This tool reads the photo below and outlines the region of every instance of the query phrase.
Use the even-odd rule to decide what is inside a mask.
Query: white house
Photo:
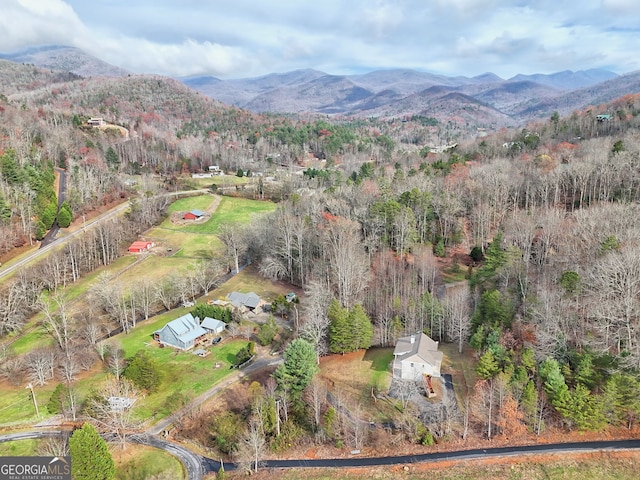
[[[410,380],[419,380],[424,375],[436,377],[440,377],[440,370],[444,353],[438,350],[438,342],[433,340],[423,333],[418,333],[405,337],[399,339],[394,350],[393,371],[393,377],[396,378]]]

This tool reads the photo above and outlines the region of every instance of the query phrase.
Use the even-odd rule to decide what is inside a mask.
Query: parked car
[[[182,307],[192,307],[196,304],[192,301],[186,301],[182,303]]]
[[[213,345],[215,345],[219,343],[222,339],[223,338],[219,336],[215,338],[214,338],[211,343]]]

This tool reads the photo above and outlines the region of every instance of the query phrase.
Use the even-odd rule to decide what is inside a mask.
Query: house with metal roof
[[[234,291],[227,295],[233,306],[237,308],[241,308],[243,307],[252,310],[259,306],[261,300],[259,296],[253,292],[245,293]]]
[[[418,380],[424,375],[436,377],[440,377],[440,370],[443,358],[443,353],[438,350],[438,342],[433,340],[423,333],[419,333],[400,338],[398,341],[394,350],[393,371],[393,377],[408,380]]]
[[[196,342],[203,338],[208,333],[199,323],[197,319],[193,317],[191,312],[167,323],[162,329],[158,330],[153,333],[154,339],[163,344],[176,348],[187,350],[193,348]]]

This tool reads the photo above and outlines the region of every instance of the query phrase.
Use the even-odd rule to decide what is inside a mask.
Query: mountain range
[[[201,76],[178,79],[190,88],[223,103],[255,112],[294,113],[310,113],[345,116],[394,118],[419,115],[476,126],[496,127],[520,125],[531,119],[549,117],[554,111],[563,114],[610,101],[626,94],[640,92],[640,71],[622,75],[603,69],[593,69],[574,72],[568,70],[551,74],[517,75],[506,80],[490,72],[474,77],[455,76],[451,77],[406,69],[378,70],[358,75],[332,75],[312,68],[251,78],[224,80],[210,76]],[[0,56],[13,62],[26,63],[56,71],[69,72],[83,77],[102,76],[116,77],[128,75],[127,71],[102,61],[76,48],[63,46],[45,46]]]

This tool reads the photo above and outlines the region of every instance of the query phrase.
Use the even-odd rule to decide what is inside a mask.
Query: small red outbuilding
[[[150,241],[136,241],[131,244],[131,245],[128,250],[131,253],[142,253],[149,250],[154,246],[154,243]]]

